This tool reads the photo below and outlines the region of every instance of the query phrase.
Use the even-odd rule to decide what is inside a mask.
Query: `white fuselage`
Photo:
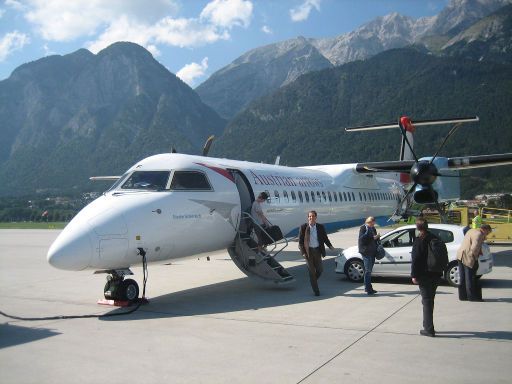
[[[271,223],[279,226],[284,234],[289,237],[297,234],[299,226],[306,221],[308,210],[318,211],[318,219],[329,231],[360,224],[367,215],[386,219],[393,213],[403,192],[397,176],[381,178],[356,172],[354,164],[330,165],[298,168],[179,154],[161,154],[144,159],[128,170],[112,188],[83,209],[66,227],[52,245],[48,253],[48,261],[57,268],[71,270],[96,269],[121,269],[142,262],[136,248],[145,248],[148,262],[172,259],[226,248],[234,241],[241,219],[242,211],[247,211],[251,202],[260,193],[266,190],[270,197],[263,205],[264,213]]]

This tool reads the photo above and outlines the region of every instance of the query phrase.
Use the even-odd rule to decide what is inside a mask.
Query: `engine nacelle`
[[[435,181],[430,187],[437,193],[439,202],[456,200],[460,200],[460,172],[456,171],[450,170],[448,166],[448,159],[444,157],[436,157],[433,163],[439,174],[449,176],[449,177],[438,176]],[[432,195],[426,185],[424,186],[418,185],[414,196],[415,202],[422,203],[417,199],[424,200],[432,199]],[[430,161],[432,157],[426,157],[419,160],[426,160]]]

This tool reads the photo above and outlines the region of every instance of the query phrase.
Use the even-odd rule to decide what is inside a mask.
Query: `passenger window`
[[[356,200],[354,192],[350,193],[352,194],[352,198],[354,202]]]
[[[279,193],[276,189],[274,192],[275,199],[277,204],[281,203],[280,202],[280,198]]]
[[[288,193],[285,189],[285,191],[283,191],[283,201],[284,203],[288,203],[289,202],[289,198]]]
[[[271,204],[272,200],[270,191],[269,190],[265,190],[266,193],[268,197],[267,199],[267,203],[270,204]]]
[[[306,190],[306,192],[304,192],[304,195],[306,202],[310,203],[309,202],[309,194]]]
[[[342,192],[337,193],[339,194],[339,199],[341,203],[343,201],[343,197]]]
[[[298,195],[300,203],[303,203],[303,199],[302,192],[300,191],[298,191]]]
[[[449,243],[454,241],[454,237],[452,232],[450,231],[433,228],[430,228],[429,231],[441,240],[446,243]]]
[[[333,192],[333,197],[335,202],[339,201],[337,199],[337,193],[335,192]]]
[[[347,195],[345,191],[344,193],[343,191],[344,201],[348,201]]]
[[[332,202],[332,198],[331,193],[329,190],[327,193],[329,201]]]
[[[292,202],[295,203],[297,199],[296,200],[296,195],[294,191],[291,191],[291,194]]]
[[[322,201],[320,191],[317,191],[316,194],[317,199],[320,204]]]
[[[132,173],[130,177],[125,181],[121,187],[121,189],[148,190],[162,190],[166,189],[170,173],[169,171],[137,171]]]
[[[328,201],[327,200],[326,193],[324,191],[321,192],[322,194],[323,201],[324,203]]]
[[[313,191],[311,191],[311,201],[314,202],[315,202],[315,195]]]

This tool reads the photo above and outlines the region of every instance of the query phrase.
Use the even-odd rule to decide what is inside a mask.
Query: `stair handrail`
[[[268,252],[270,256],[274,258],[288,246],[288,240],[283,235],[283,239],[279,240],[278,241],[285,240],[281,243],[284,244],[279,250],[272,255],[272,253],[277,247],[277,241],[267,232],[264,227],[260,225],[250,213],[246,212],[242,212],[242,216],[251,220],[253,224],[259,227],[268,237],[274,241],[272,249],[266,252]],[[270,221],[268,223],[272,224]]]

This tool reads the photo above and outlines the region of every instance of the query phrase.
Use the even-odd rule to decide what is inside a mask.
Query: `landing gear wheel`
[[[122,300],[134,301],[138,299],[139,293],[139,287],[136,281],[132,279],[127,279],[122,282],[120,288],[120,295]]]
[[[348,279],[353,282],[359,282],[363,281],[364,275],[364,267],[362,261],[356,259],[352,259],[347,262],[345,266],[345,273]]]
[[[122,280],[114,279],[107,279],[107,281],[104,288],[104,295],[105,299],[110,300],[120,300],[120,286],[122,282]]]

